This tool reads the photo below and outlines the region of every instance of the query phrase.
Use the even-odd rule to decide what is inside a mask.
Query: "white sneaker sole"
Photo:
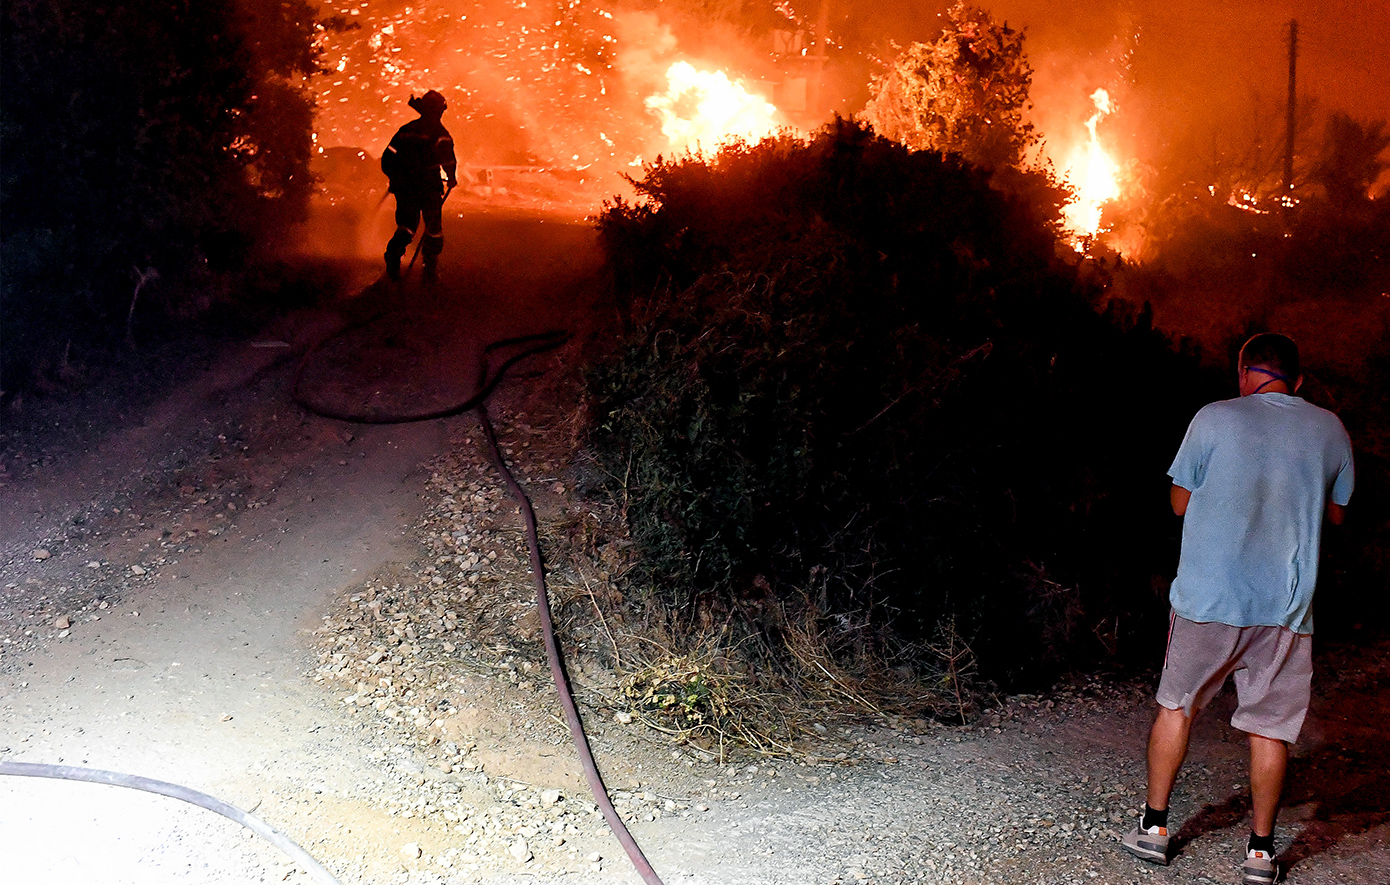
[[[1144,841],[1142,835],[1134,841],[1129,841],[1129,837],[1122,843],[1122,847],[1131,854],[1145,861],[1166,866],[1169,862],[1165,846],[1155,843]]]

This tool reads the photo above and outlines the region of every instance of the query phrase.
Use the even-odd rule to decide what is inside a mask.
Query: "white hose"
[[[324,885],[341,885],[337,879],[297,844],[253,815],[205,793],[175,784],[134,775],[102,770],[70,766],[0,761],[0,775],[47,778],[74,781],[80,781],[125,787],[178,799],[217,813],[255,832],[273,844],[292,859],[316,880]]]

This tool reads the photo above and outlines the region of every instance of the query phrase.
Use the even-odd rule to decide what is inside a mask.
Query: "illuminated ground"
[[[288,399],[295,354],[344,318],[389,308],[392,321],[355,342],[384,358],[369,366],[330,348],[313,381],[326,396],[406,405],[447,396],[480,342],[599,318],[592,233],[569,216],[511,209],[482,215],[483,195],[473,195],[467,218],[449,221],[444,284],[432,293],[373,285],[338,309],[304,312],[202,363],[170,368],[183,377],[168,396],[123,415],[110,399],[93,413],[117,429],[79,425],[43,450],[5,451],[0,529],[0,759],[105,767],[184,783],[249,809],[294,838],[348,883],[625,883],[638,881],[580,790],[541,670],[528,649],[496,649],[488,608],[524,622],[526,593],[509,508],[487,483],[471,417],[377,428],[314,418]],[[1013,697],[970,729],[888,720],[829,726],[820,764],[764,760],[719,767],[591,710],[597,755],[656,868],[670,884],[1234,882],[1243,745],[1218,714],[1203,719],[1174,809],[1196,838],[1170,869],[1148,868],[1120,854],[1115,843],[1139,803],[1148,689],[1093,681],[1043,697]],[[0,780],[0,866],[6,882],[201,883],[308,881],[270,848],[214,816],[161,799],[98,786]],[[1294,882],[1390,882],[1386,722],[1389,648],[1325,656],[1319,704],[1296,763],[1279,843],[1294,846]],[[341,679],[330,641],[391,607],[370,608],[378,589],[461,579],[471,560],[443,563],[426,541],[451,522],[471,532],[459,555],[483,552],[482,607],[436,638],[407,637],[400,658],[453,646],[451,661],[394,673],[449,671],[446,706],[418,694],[373,694],[377,686]],[[543,522],[567,505],[547,461],[566,403],[536,403],[539,370],[560,370],[553,357],[520,373],[494,403],[506,444],[538,490]],[[340,243],[381,241],[382,216],[345,220]],[[409,380],[406,343],[431,349],[431,385]],[[595,701],[612,675],[577,665],[581,696]],[[511,853],[522,838],[529,860]]]

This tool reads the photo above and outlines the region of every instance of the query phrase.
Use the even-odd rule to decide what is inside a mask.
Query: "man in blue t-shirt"
[[[1349,437],[1337,416],[1294,395],[1302,383],[1296,344],[1283,335],[1263,334],[1252,337],[1241,350],[1238,371],[1240,398],[1211,403],[1195,415],[1170,470],[1172,508],[1184,520],[1180,562],[1170,593],[1172,612],[1168,648],[1157,696],[1159,708],[1149,741],[1147,801],[1142,821],[1122,842],[1126,849],[1147,861],[1168,863],[1167,803],[1187,750],[1192,719],[1232,675],[1239,699],[1231,725],[1249,734],[1252,822],[1243,870],[1244,885],[1267,885],[1278,880],[1281,872],[1274,858],[1273,829],[1291,744],[1296,740],[1307,712],[1311,680],[1312,602],[1317,576],[1322,524],[1341,524],[1355,479]]]

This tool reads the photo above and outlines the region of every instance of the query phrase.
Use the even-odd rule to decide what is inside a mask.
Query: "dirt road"
[[[305,377],[316,397],[355,408],[394,411],[460,397],[483,342],[582,323],[597,310],[599,261],[589,227],[553,217],[510,215],[451,222],[443,285],[434,290],[372,286],[347,301],[298,314],[188,370],[169,395],[40,455],[9,452],[0,508],[0,760],[80,765],[171,780],[221,797],[288,833],[346,883],[626,883],[638,881],[582,789],[535,649],[486,647],[458,617],[418,627],[432,588],[476,574],[494,609],[524,619],[527,595],[509,508],[484,465],[472,416],[378,427],[319,418],[292,402],[297,354],[342,327]],[[1042,696],[1013,697],[970,728],[903,720],[827,721],[822,760],[757,759],[719,765],[614,718],[602,701],[606,675],[575,667],[601,764],[622,812],[668,884],[1236,882],[1244,747],[1217,710],[1201,723],[1175,807],[1186,849],[1171,868],[1146,867],[1119,853],[1115,842],[1139,805],[1148,687],[1092,681]],[[166,799],[108,787],[0,777],[0,861],[6,882],[205,883],[309,881],[276,850],[215,815]],[[1383,741],[1390,656],[1385,644],[1326,650],[1320,703],[1297,757],[1290,806],[1278,832],[1299,883],[1390,882],[1390,764]],[[528,382],[520,372],[495,401],[504,440],[532,485],[563,480],[532,455],[551,428],[523,414]],[[365,624],[395,639],[374,651],[380,679],[349,678],[352,630]],[[438,557],[441,533],[457,544]]]

